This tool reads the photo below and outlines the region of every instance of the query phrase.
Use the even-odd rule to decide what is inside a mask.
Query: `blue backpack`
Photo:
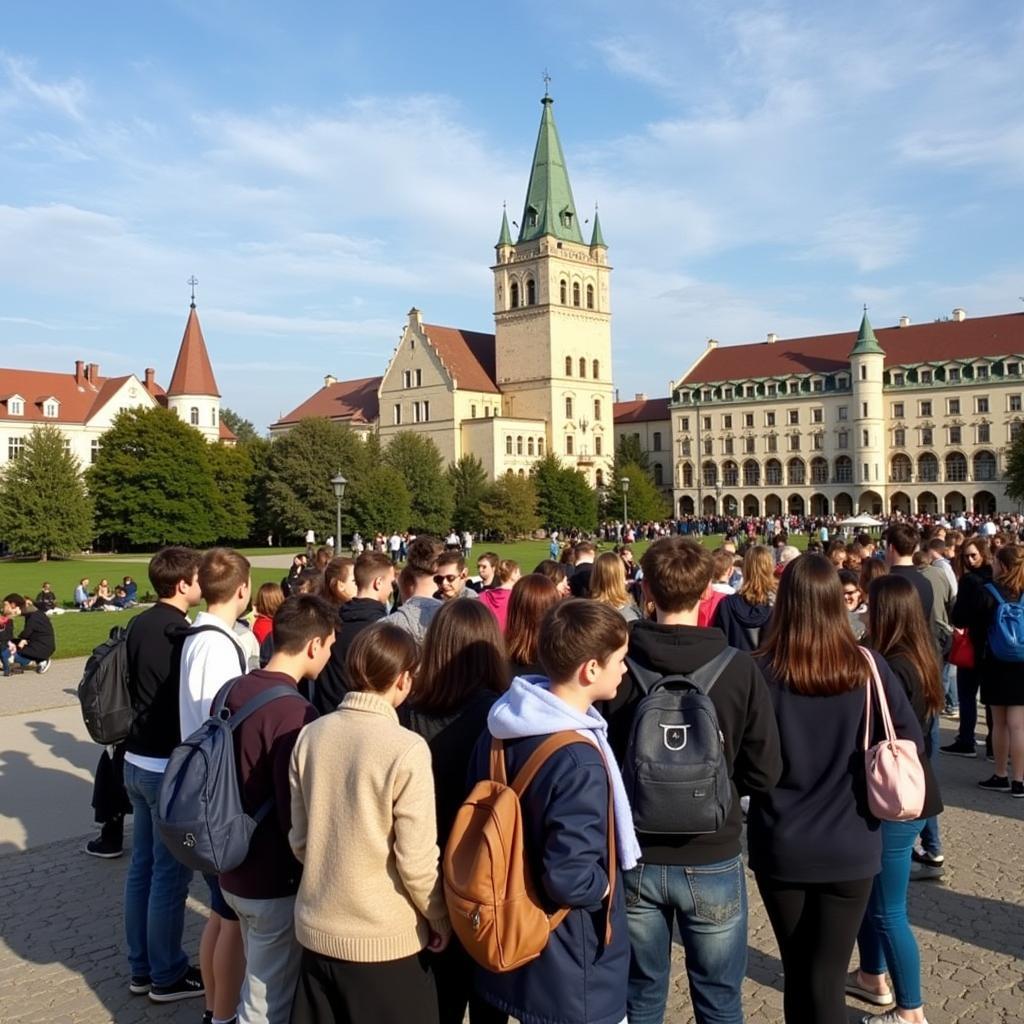
[[[232,733],[240,724],[257,711],[277,699],[290,698],[305,699],[292,687],[280,684],[254,697],[233,714],[226,706],[228,695],[238,679],[226,683],[214,699],[210,717],[172,752],[162,780],[155,819],[160,836],[171,854],[187,867],[209,874],[217,874],[234,869],[246,859],[253,832],[273,807],[273,799],[266,800],[252,816],[243,808]]]
[[[1019,663],[1024,662],[1024,592],[1015,604],[1006,601],[993,583],[986,583],[986,589],[993,597],[997,603],[995,616],[988,633],[988,644],[990,652],[995,659],[1002,662]]]

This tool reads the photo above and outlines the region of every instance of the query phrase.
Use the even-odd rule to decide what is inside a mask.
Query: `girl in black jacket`
[[[762,634],[770,621],[778,581],[774,572],[774,561],[770,549],[761,545],[747,548],[743,561],[743,580],[737,593],[726,597],[718,604],[712,624],[724,632],[729,645],[743,651],[752,652],[760,646]]]

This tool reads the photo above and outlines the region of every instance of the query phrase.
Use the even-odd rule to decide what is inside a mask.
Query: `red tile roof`
[[[944,321],[875,330],[875,334],[885,353],[885,367],[910,364],[959,360],[983,356],[1024,355],[1024,312],[991,316]],[[732,346],[720,346],[709,350],[683,382],[689,384],[813,373],[831,373],[849,368],[849,354],[856,340],[857,331]]]
[[[456,382],[459,389],[482,392],[499,393],[496,382],[495,335],[468,331],[455,328],[424,324],[423,329],[452,377]]]
[[[183,337],[167,393],[172,396],[183,395],[206,395],[220,397],[195,307],[191,306]]]
[[[379,413],[378,391],[382,377],[372,377],[345,381],[339,381],[326,385],[297,407],[277,421],[274,426],[289,425],[310,417],[321,417],[353,424],[370,424],[377,420]]]
[[[85,374],[0,368],[0,418],[15,422],[87,423],[128,379],[130,375],[115,377],[99,377],[97,367]],[[11,417],[8,410],[8,399],[17,394],[25,400],[24,415]],[[59,402],[58,417],[43,416],[43,401],[51,396]],[[163,389],[154,383],[151,393],[156,399],[163,395]]]
[[[657,399],[645,399],[614,403],[613,409],[613,419],[616,424],[625,423],[634,423],[669,420],[670,416],[668,397]]]
[[[223,441],[237,441],[237,435],[222,421],[219,422],[219,439]]]

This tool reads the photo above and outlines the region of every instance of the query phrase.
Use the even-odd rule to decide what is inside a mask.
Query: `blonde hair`
[[[516,573],[520,571],[520,566],[516,561],[508,559],[501,559],[495,567],[495,582],[499,585],[503,585],[509,582]]]
[[[617,554],[607,551],[595,560],[589,583],[589,596],[600,603],[609,605],[617,610],[631,603],[626,589],[626,580],[624,564]]]
[[[743,558],[743,580],[738,592],[750,605],[767,605],[774,597],[778,582],[774,572],[774,562],[772,553],[769,548],[763,545],[748,547]]]

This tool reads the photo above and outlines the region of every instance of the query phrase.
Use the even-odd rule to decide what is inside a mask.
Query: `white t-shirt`
[[[179,695],[179,716],[181,735],[184,739],[197,730],[209,716],[213,699],[224,683],[243,674],[247,669],[240,664],[240,651],[244,660],[245,653],[231,628],[209,612],[199,612],[193,626],[214,626],[223,636],[213,631],[187,637],[182,648]]]
[[[389,547],[392,552],[398,552],[401,547],[401,537],[397,534],[393,534],[389,540]]]

